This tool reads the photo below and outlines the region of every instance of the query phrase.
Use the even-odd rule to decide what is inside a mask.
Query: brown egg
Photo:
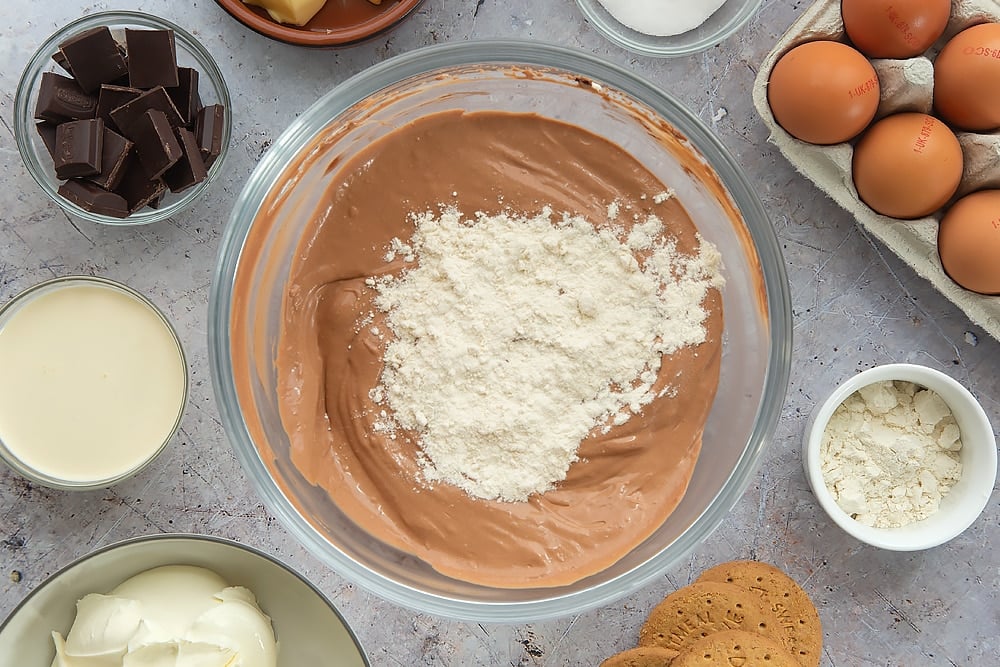
[[[814,41],[797,46],[781,57],[772,70],[768,85],[768,101],[777,122],[792,136],[809,143],[827,145],[848,141],[861,132],[871,121],[878,107],[880,90],[878,78],[869,61],[858,51],[844,44],[831,41]]]
[[[846,32],[855,46],[868,57],[901,59],[913,57],[922,54],[942,35],[947,26],[951,9],[951,0],[841,0],[841,10]]]
[[[934,107],[938,116],[948,123],[962,129],[973,131],[987,131],[1000,128],[1000,23],[984,23],[967,29],[959,33],[946,44],[935,60]]]
[[[886,117],[873,125],[861,138],[855,148],[853,160],[853,180],[861,199],[876,212],[893,218],[910,219],[929,215],[944,205],[955,193],[963,173],[963,154],[959,143],[953,132],[938,119],[922,113],[902,113]]]
[[[951,206],[941,221],[938,234],[938,251],[945,271],[960,286],[979,293],[993,295],[1000,294],[1000,190],[984,190],[967,195]]]

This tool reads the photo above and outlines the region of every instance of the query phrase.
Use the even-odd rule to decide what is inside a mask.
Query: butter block
[[[322,8],[327,0],[242,0],[246,4],[260,7],[266,10],[273,20],[280,23],[303,26]]]

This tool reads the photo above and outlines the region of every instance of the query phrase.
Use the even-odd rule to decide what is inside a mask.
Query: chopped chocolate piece
[[[63,54],[77,82],[85,92],[95,92],[102,83],[110,83],[121,77],[128,69],[116,42],[107,26],[100,26],[78,34],[58,46]]]
[[[151,202],[160,199],[167,188],[161,179],[149,179],[134,150],[123,165],[121,181],[114,191],[126,200],[130,214],[146,206]]]
[[[146,170],[147,176],[152,179],[158,178],[179,160],[183,152],[180,143],[162,111],[155,109],[150,109],[131,125],[129,137],[133,141],[141,163]]]
[[[56,131],[57,125],[53,123],[45,122],[36,123],[36,129],[50,156],[54,158],[56,141]]]
[[[73,72],[71,67],[62,51],[58,50],[52,57],[52,60],[58,65],[66,72],[72,76]]]
[[[180,141],[183,153],[181,159],[163,174],[163,179],[172,192],[177,193],[205,180],[207,176],[207,171],[196,140],[192,132],[184,128],[179,128],[176,135]]]
[[[34,115],[35,119],[58,123],[68,120],[87,119],[96,117],[97,97],[84,92],[74,80],[52,72],[45,72],[42,76]]]
[[[133,143],[124,137],[110,129],[105,128],[104,133],[101,170],[99,174],[86,178],[90,181],[107,190],[114,190],[121,180],[123,167],[133,148]]]
[[[58,190],[58,194],[83,209],[97,214],[120,218],[126,218],[130,212],[126,200],[120,195],[107,191],[92,183],[87,181],[73,179],[62,184]]]
[[[139,89],[106,84],[102,84],[98,93],[98,99],[96,111],[96,117],[101,118],[107,126],[119,129],[111,117],[111,111],[131,101],[143,93],[143,91]]]
[[[63,122],[56,127],[56,148],[54,156],[54,166],[57,178],[64,179],[101,173],[102,157],[104,133],[104,123],[99,119],[91,119]]]
[[[168,87],[167,91],[181,115],[186,125],[193,123],[202,105],[199,93],[199,74],[196,69],[186,68],[178,68],[179,85],[172,87]]]
[[[207,168],[210,167],[221,152],[222,146],[223,128],[225,121],[225,107],[217,104],[204,107],[198,114],[195,123],[195,136]]]
[[[170,30],[137,30],[125,28],[126,49],[129,55],[128,68],[130,86],[140,88],[152,88],[157,86],[174,87],[179,84],[174,31]]]
[[[131,136],[132,131],[130,126],[140,118],[147,110],[155,109],[164,113],[171,127],[182,127],[184,123],[179,112],[163,86],[157,86],[110,112],[111,117],[120,132],[128,138],[135,141],[135,137]]]

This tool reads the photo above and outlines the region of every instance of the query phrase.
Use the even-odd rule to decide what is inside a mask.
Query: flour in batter
[[[392,409],[390,429],[398,425],[418,434],[425,481],[450,483],[481,499],[517,502],[547,491],[564,478],[581,442],[592,430],[622,424],[651,402],[662,355],[705,342],[703,301],[709,289],[722,287],[719,252],[703,240],[695,257],[682,256],[662,235],[663,223],[653,216],[627,234],[620,228],[598,227],[579,216],[556,218],[548,208],[532,218],[502,212],[466,219],[455,208],[417,216],[411,246],[418,264],[396,278],[390,274],[378,282],[377,308],[386,313],[394,337],[385,350],[385,366],[379,386],[372,391]],[[401,251],[395,238],[390,253]]]

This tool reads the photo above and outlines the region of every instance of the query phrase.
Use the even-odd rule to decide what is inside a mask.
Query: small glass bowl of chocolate
[[[139,12],[119,11],[92,14],[69,23],[46,39],[25,66],[16,94],[14,119],[16,142],[26,168],[45,193],[69,214],[88,221],[114,225],[146,224],[168,218],[191,205],[207,188],[222,168],[231,133],[230,95],[222,75],[212,56],[191,34],[167,20]]]

